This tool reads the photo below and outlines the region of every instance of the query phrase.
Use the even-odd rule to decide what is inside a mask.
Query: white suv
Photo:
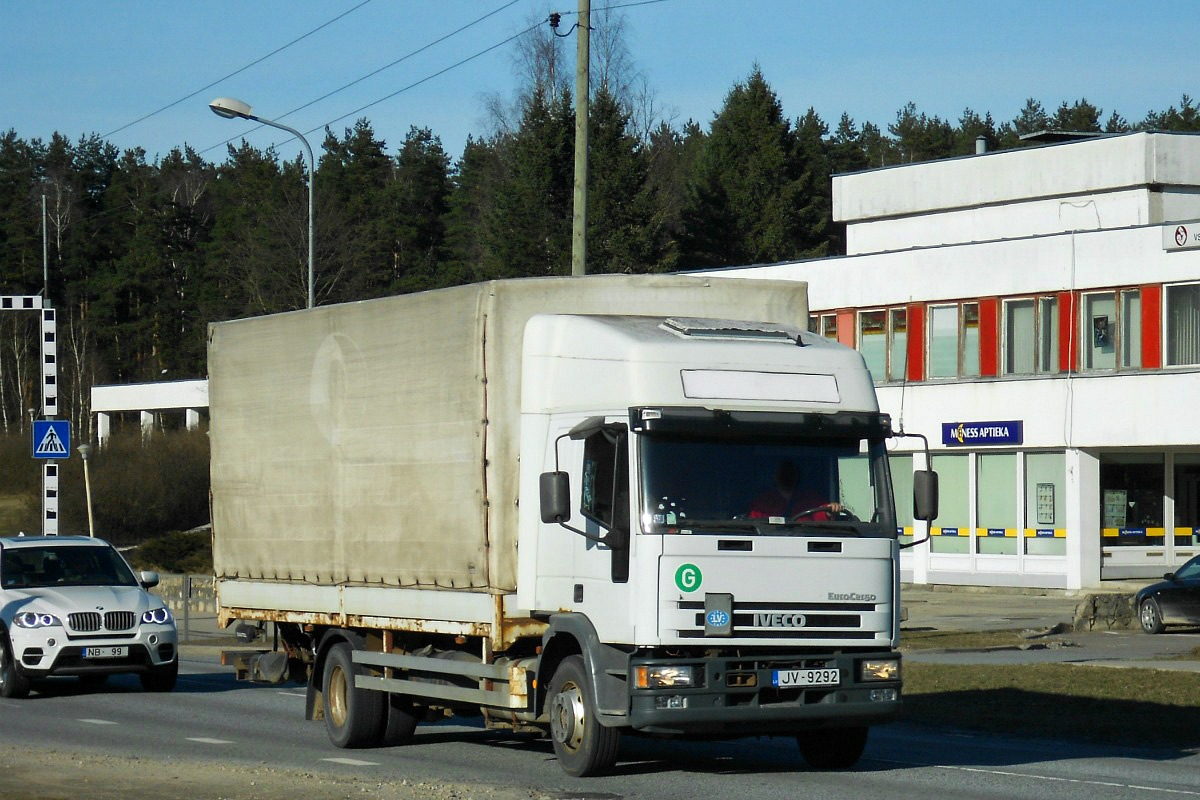
[[[54,676],[76,676],[86,685],[97,686],[112,674],[137,673],[145,690],[167,692],[175,687],[178,672],[177,635],[174,618],[162,599],[146,591],[160,581],[157,573],[144,571],[136,575],[119,552],[104,540],[79,536],[0,538],[0,698],[27,697],[33,680]]]

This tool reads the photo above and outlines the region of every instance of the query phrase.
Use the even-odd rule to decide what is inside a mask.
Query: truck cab
[[[791,326],[722,320],[546,315],[532,318],[526,327],[522,426],[523,452],[544,452],[542,465],[522,463],[522,496],[540,498],[540,506],[521,505],[522,539],[519,586],[534,588],[517,602],[550,621],[539,672],[546,673],[557,652],[580,655],[595,705],[566,704],[572,714],[590,710],[599,725],[653,733],[693,735],[797,735],[808,760],[843,766],[858,760],[869,726],[898,714],[900,681],[897,523],[886,454],[891,420],[879,413],[869,375],[858,353]],[[582,724],[573,717],[559,724],[572,729]]]

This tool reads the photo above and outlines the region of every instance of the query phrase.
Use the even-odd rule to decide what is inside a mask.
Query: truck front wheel
[[[868,727],[860,727],[807,731],[798,735],[797,740],[801,753],[808,764],[815,769],[828,770],[849,769],[855,765],[864,751],[868,736]]]
[[[387,695],[379,691],[355,688],[354,681],[356,670],[352,660],[352,649],[349,643],[339,643],[330,648],[325,661],[322,680],[325,725],[331,741],[339,748],[361,748],[378,744],[384,732],[387,709]]]
[[[591,699],[586,669],[581,655],[572,655],[562,661],[550,682],[547,700],[553,747],[561,767],[567,773],[576,777],[586,777],[603,773],[615,764],[619,748],[620,734],[619,729],[603,727],[598,721]]]

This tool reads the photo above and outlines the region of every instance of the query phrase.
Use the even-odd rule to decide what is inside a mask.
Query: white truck
[[[307,680],[307,718],[323,720],[339,748],[403,744],[422,719],[454,711],[481,714],[486,727],[548,734],[562,768],[574,776],[598,774],[615,764],[622,731],[671,736],[795,736],[807,762],[821,768],[851,767],[863,752],[869,726],[894,719],[900,707],[898,532],[885,445],[892,433],[860,354],[808,332],[805,283],[680,276],[598,276],[501,281],[213,324],[209,333],[213,550],[220,623],[252,631],[274,623],[273,650],[241,663],[241,676]],[[797,469],[821,508],[753,508],[784,462]],[[916,517],[933,517],[937,483],[916,475]]]

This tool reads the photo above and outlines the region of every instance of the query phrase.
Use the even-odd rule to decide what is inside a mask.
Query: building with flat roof
[[[847,225],[847,256],[735,269],[739,276],[808,280],[812,329],[859,350],[875,378],[882,406],[904,430],[928,435],[941,488],[940,515],[927,532],[921,522],[905,528],[904,579],[917,583],[979,584],[1077,589],[1098,586],[1103,579],[1158,577],[1200,552],[1200,433],[1189,412],[1200,397],[1200,135],[1141,132],[868,171],[834,177],[834,217]],[[912,470],[925,456],[902,444],[892,458],[900,514],[905,514]]]

